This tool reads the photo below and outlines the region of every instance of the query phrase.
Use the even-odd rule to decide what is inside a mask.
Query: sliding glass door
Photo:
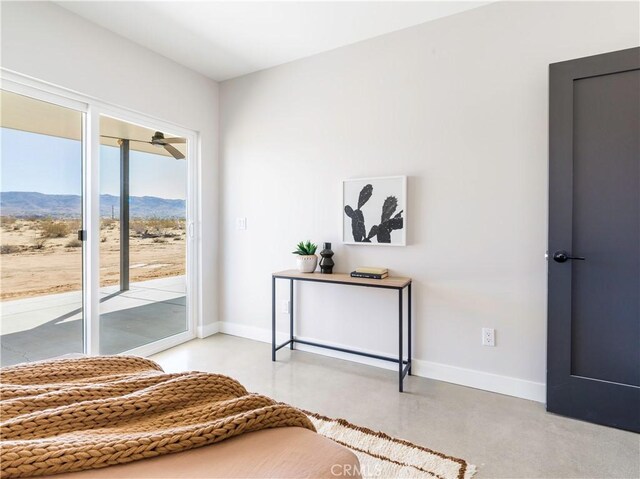
[[[1,249],[1,312],[0,341],[2,366],[84,351],[83,340],[83,244],[78,238],[78,232],[82,230],[82,142],[83,120],[81,112],[6,91],[0,91],[1,121],[0,137],[1,145],[0,227]]]
[[[100,122],[101,145],[100,150],[100,349],[101,354],[113,354],[141,347],[162,339],[187,331],[186,282],[186,204],[187,184],[186,139],[181,137],[102,115]]]
[[[2,113],[0,127],[1,154],[0,213],[1,256],[0,269],[0,356],[2,366],[76,353],[94,354],[151,354],[194,337],[197,296],[197,255],[194,199],[197,195],[192,132],[90,100],[72,98],[19,85],[13,89],[0,91]]]

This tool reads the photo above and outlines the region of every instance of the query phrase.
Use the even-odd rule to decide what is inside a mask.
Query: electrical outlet
[[[495,346],[495,330],[492,328],[482,328],[482,345],[487,346],[491,346],[491,347]]]
[[[281,313],[285,314],[289,314],[290,312],[290,301],[288,300],[282,300],[281,303]]]
[[[247,221],[246,217],[240,217],[236,218],[236,229],[239,230],[246,230],[247,228]]]

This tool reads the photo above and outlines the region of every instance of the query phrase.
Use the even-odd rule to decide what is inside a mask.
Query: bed
[[[77,472],[45,476],[58,479],[104,479],[116,477],[120,479],[157,479],[182,478],[187,479],[220,478],[239,479],[243,478],[278,479],[299,478],[320,479],[341,477],[360,478],[358,460],[350,450],[318,434],[302,428],[292,427],[269,429],[250,433],[223,441],[217,444],[125,464]]]
[[[117,356],[104,358],[86,358],[54,360],[2,369],[2,477],[54,477],[59,479],[110,478],[314,478],[359,477],[359,460],[350,450],[316,433],[307,416],[295,408],[246,391],[238,382],[225,376],[196,372],[166,374],[156,363],[142,358]]]

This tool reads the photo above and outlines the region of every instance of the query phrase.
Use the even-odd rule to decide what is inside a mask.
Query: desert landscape
[[[0,270],[1,290],[0,300],[4,301],[79,290],[82,286],[82,244],[76,237],[81,224],[78,219],[26,218],[3,216],[0,220],[0,242],[1,264]],[[130,223],[130,283],[185,274],[186,242],[185,220],[169,218],[131,218]],[[118,285],[120,261],[120,231],[118,219],[103,218],[101,222],[100,239],[100,286]]]

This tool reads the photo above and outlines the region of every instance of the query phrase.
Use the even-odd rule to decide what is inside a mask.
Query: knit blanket
[[[309,419],[299,410],[261,395],[251,394],[235,380],[222,375],[199,372],[165,373],[157,363],[143,358],[128,356],[104,356],[75,359],[59,359],[7,367],[0,370],[0,477],[5,478],[37,476],[104,467],[186,450],[215,443],[244,433],[273,427],[296,426],[316,431]]]

